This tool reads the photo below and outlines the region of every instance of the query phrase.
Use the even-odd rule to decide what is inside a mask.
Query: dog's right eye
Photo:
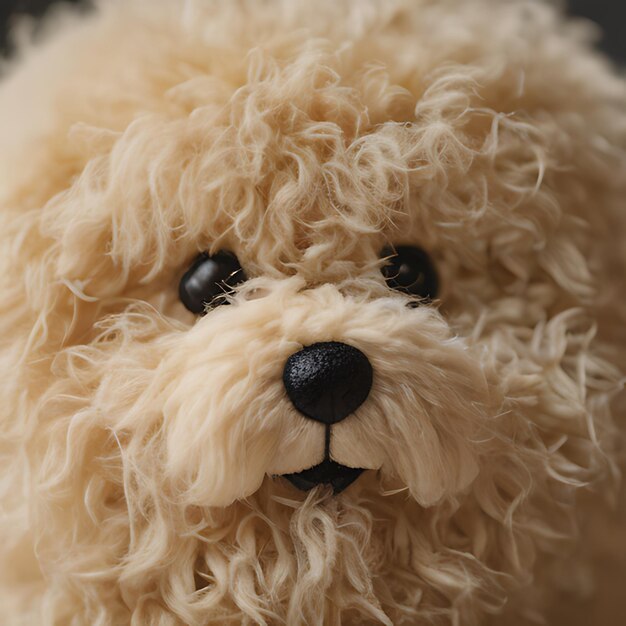
[[[236,256],[230,252],[222,251],[212,256],[204,253],[197,258],[181,279],[179,287],[179,298],[189,311],[199,315],[205,314],[208,308],[229,303],[225,295],[237,285],[247,280]]]

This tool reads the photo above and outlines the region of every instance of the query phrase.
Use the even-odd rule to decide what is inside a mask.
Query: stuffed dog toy
[[[0,397],[0,622],[7,625],[382,625],[542,623],[568,594],[581,598],[591,587],[592,544],[609,529],[608,505],[617,491],[620,446],[617,425],[624,350],[624,237],[626,185],[626,84],[590,46],[587,27],[568,22],[547,4],[526,1],[338,0],[102,0],[85,16],[62,10],[37,27],[36,45],[24,44],[5,66],[0,95]]]

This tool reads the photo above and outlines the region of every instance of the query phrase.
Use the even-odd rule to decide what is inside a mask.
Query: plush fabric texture
[[[618,485],[620,395],[625,347],[626,82],[590,47],[588,27],[567,21],[547,3],[494,0],[101,0],[87,16],[61,10],[47,19],[32,45],[24,31],[18,57],[4,64],[0,110],[0,623],[10,625],[295,625],[540,623],[569,592],[567,603],[593,592],[590,513],[601,520],[592,535],[603,535]],[[373,370],[373,388],[362,407],[332,428],[330,453],[339,464],[368,470],[337,497],[324,486],[302,493],[281,476],[317,465],[324,456],[325,425],[303,417],[290,403],[281,379],[286,360],[305,345],[334,341],[352,345],[367,355]],[[232,303],[195,318],[178,300],[178,282],[200,251],[235,253],[249,279],[229,296]],[[385,285],[382,249],[409,244],[426,249],[438,271],[442,291],[433,303],[418,303]]]

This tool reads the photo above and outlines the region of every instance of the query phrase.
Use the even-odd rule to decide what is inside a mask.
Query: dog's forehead
[[[254,272],[292,272],[296,269],[318,275],[341,262],[367,266],[386,245],[412,241],[429,248],[444,245],[485,247],[499,230],[513,230],[507,211],[513,205],[538,225],[545,219],[544,208],[532,199],[544,164],[537,156],[540,139],[530,140],[529,126],[492,111],[459,110],[438,92],[413,93],[404,86],[390,82],[391,74],[385,69],[344,68],[333,56],[319,55],[313,58],[295,59],[278,67],[271,57],[239,87],[216,76],[202,75],[176,85],[164,93],[156,110],[137,114],[130,125],[103,138],[101,128],[74,126],[70,139],[94,152],[68,192],[59,196],[59,207],[73,205],[93,223],[110,257],[138,267],[159,258],[164,265],[179,266],[200,250],[230,249],[242,257]],[[83,246],[83,222],[76,224],[75,242]],[[71,222],[63,235],[69,245],[73,240]],[[489,145],[492,133],[497,132],[500,144]]]
[[[513,253],[540,245],[547,230],[555,228],[562,209],[583,214],[587,191],[580,165],[592,141],[577,126],[577,108],[593,111],[590,90],[568,71],[553,72],[549,54],[542,69],[527,63],[489,25],[478,49],[464,47],[463,38],[449,38],[447,28],[472,24],[471,12],[459,7],[459,17],[446,13],[444,23],[391,14],[370,33],[367,25],[354,25],[345,14],[331,24],[316,22],[313,9],[272,30],[269,39],[229,21],[228,12],[198,16],[197,23],[181,23],[179,16],[154,30],[145,22],[111,20],[93,30],[76,31],[76,47],[86,54],[57,59],[65,76],[36,81],[25,71],[29,100],[56,111],[57,124],[48,137],[42,159],[18,158],[7,149],[12,164],[3,171],[23,178],[18,189],[29,189],[31,206],[45,206],[43,231],[61,244],[60,273],[83,278],[106,258],[128,271],[138,267],[143,275],[183,267],[198,251],[229,248],[241,256],[253,273],[306,271],[318,275],[331,266],[349,271],[372,263],[385,245],[412,241],[430,249],[445,248],[460,259],[471,259],[481,251]],[[546,74],[563,93],[571,93],[570,114],[553,115]],[[586,177],[600,176],[601,161],[585,163]],[[602,110],[587,118],[604,134]],[[497,67],[485,60],[492,45],[499,51]],[[114,51],[107,50],[112,36],[119,43]],[[41,98],[30,92],[41,83]],[[181,46],[181,28],[190,35]],[[47,50],[53,64],[56,51]],[[138,35],[146,45],[137,48]]]

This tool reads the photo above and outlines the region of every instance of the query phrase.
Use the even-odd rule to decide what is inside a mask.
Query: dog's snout
[[[283,381],[290,400],[299,411],[307,417],[329,425],[339,422],[355,411],[366,399],[372,386],[373,374],[371,365],[364,353],[352,346],[337,342],[325,342],[311,345],[294,354],[287,360],[283,374]]]

